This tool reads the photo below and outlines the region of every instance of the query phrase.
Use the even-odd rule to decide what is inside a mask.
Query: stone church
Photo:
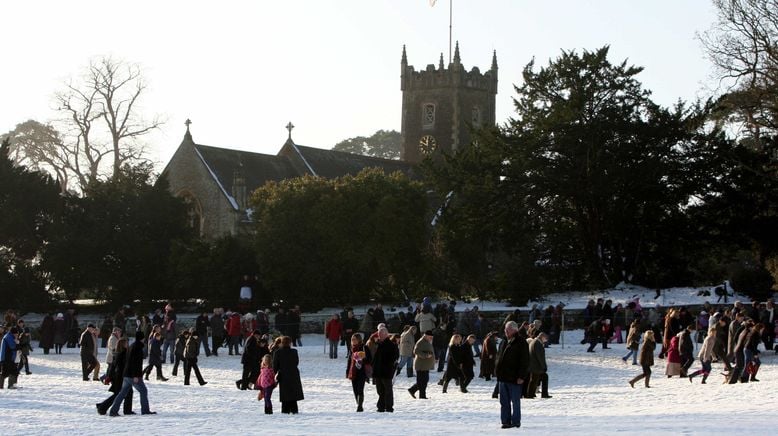
[[[448,68],[444,67],[442,53],[437,70],[433,64],[418,72],[408,64],[405,46],[402,53],[401,68],[402,112],[402,143],[401,160],[389,160],[294,144],[291,133],[293,126],[288,124],[289,137],[276,155],[263,154],[204,145],[195,142],[189,128],[189,119],[183,140],[162,173],[168,179],[172,193],[186,200],[190,205],[190,224],[204,238],[211,239],[226,235],[237,235],[247,230],[252,219],[247,202],[252,192],[269,181],[276,181],[308,175],[330,178],[356,174],[365,168],[378,167],[389,173],[399,171],[416,178],[415,165],[429,157],[433,158],[444,153],[455,153],[457,149],[470,143],[470,129],[495,123],[495,98],[497,90],[497,65],[495,52],[490,70],[482,74],[476,66],[469,72],[461,65],[458,43],[453,59]]]

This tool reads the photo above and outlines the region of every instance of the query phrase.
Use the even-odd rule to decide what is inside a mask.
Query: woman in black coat
[[[127,359],[128,347],[128,340],[122,337],[117,343],[113,364],[109,376],[111,381],[111,385],[108,391],[112,392],[111,396],[101,403],[96,404],[97,411],[101,415],[105,415],[111,406],[116,396],[121,390],[124,380],[123,376]],[[132,401],[133,393],[131,389],[125,398],[123,404],[123,411],[124,415],[131,415],[135,414],[132,410]]]
[[[54,347],[54,319],[51,314],[47,314],[43,319],[40,328],[40,338],[39,347],[43,349],[44,354],[49,354],[49,350]]]
[[[464,391],[461,381],[462,377],[462,349],[461,345],[462,337],[458,334],[454,334],[451,338],[449,345],[445,374],[442,379],[443,383],[443,387],[442,392],[446,394],[448,386],[451,379],[455,379],[459,382],[462,389]]]
[[[282,413],[290,414],[298,414],[298,408],[297,401],[304,400],[303,390],[298,367],[299,361],[297,350],[291,348],[291,338],[284,335],[281,339],[281,348],[276,350],[273,354],[273,367],[279,386],[279,395],[282,406]]]
[[[62,354],[62,348],[66,341],[66,327],[63,314],[62,313],[58,313],[54,322],[54,339],[53,337],[55,352],[57,354]]]

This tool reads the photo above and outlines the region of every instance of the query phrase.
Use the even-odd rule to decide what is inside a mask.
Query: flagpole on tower
[[[450,12],[449,33],[449,63],[453,62],[452,61],[452,24],[453,12],[452,8],[453,0],[449,0],[450,6]]]
[[[453,0],[449,0],[449,63],[452,63],[452,34],[453,12]],[[433,7],[435,6],[437,0],[429,0],[430,6]]]

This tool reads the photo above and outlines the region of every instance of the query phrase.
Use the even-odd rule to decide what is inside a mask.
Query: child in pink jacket
[[[275,374],[272,365],[272,358],[270,354],[268,354],[262,357],[260,374],[256,384],[260,389],[258,396],[258,400],[261,400],[264,396],[265,406],[265,414],[272,414],[272,403],[271,399],[272,393],[276,385]]]

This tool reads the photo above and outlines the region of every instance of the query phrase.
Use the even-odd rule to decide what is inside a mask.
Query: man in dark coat
[[[383,328],[377,331],[378,340],[376,351],[373,356],[373,376],[378,396],[377,407],[377,412],[393,412],[393,397],[392,382],[395,371],[396,363],[399,357],[399,349],[397,345],[389,339],[389,334],[387,329]]]
[[[214,309],[214,312],[210,319],[211,332],[212,338],[212,348],[211,352],[214,356],[218,356],[218,348],[222,345],[224,338],[225,333],[224,322],[218,309]]]
[[[137,330],[135,339],[128,353],[123,375],[124,378],[121,390],[114,400],[110,410],[109,415],[114,417],[118,415],[118,411],[120,406],[131,389],[137,390],[140,395],[141,411],[142,415],[157,414],[149,410],[148,393],[142,377],[143,365],[144,333]]]
[[[548,383],[547,364],[545,354],[545,346],[548,336],[545,332],[541,332],[536,338],[527,340],[529,349],[529,368],[530,379],[528,387],[524,393],[525,398],[535,398],[537,387],[541,386],[541,398],[552,398],[548,393]]]
[[[257,328],[245,342],[244,351],[241,360],[243,367],[242,379],[236,381],[237,388],[241,390],[247,390],[249,383],[255,383],[260,371],[260,348],[259,343],[261,336],[261,331]]]
[[[206,356],[208,358],[211,354],[208,343],[208,328],[210,325],[210,320],[206,312],[204,310],[196,319],[195,324],[195,328],[197,333],[201,340]]]
[[[93,324],[89,324],[82,334],[79,342],[80,346],[80,353],[82,365],[82,373],[84,382],[89,380],[89,375],[95,368],[98,364],[95,355],[95,345],[94,334],[96,329]]]
[[[501,416],[502,428],[520,427],[521,421],[520,401],[524,384],[528,380],[529,370],[529,353],[526,338],[520,335],[517,324],[511,321],[505,324],[505,340],[500,343],[496,359],[495,370],[499,388],[499,398],[501,406]]]
[[[197,364],[200,345],[199,336],[194,328],[190,328],[190,335],[186,342],[184,350],[184,385],[190,385],[190,378],[192,370],[194,370],[196,378],[201,386],[208,384],[203,378]]]

